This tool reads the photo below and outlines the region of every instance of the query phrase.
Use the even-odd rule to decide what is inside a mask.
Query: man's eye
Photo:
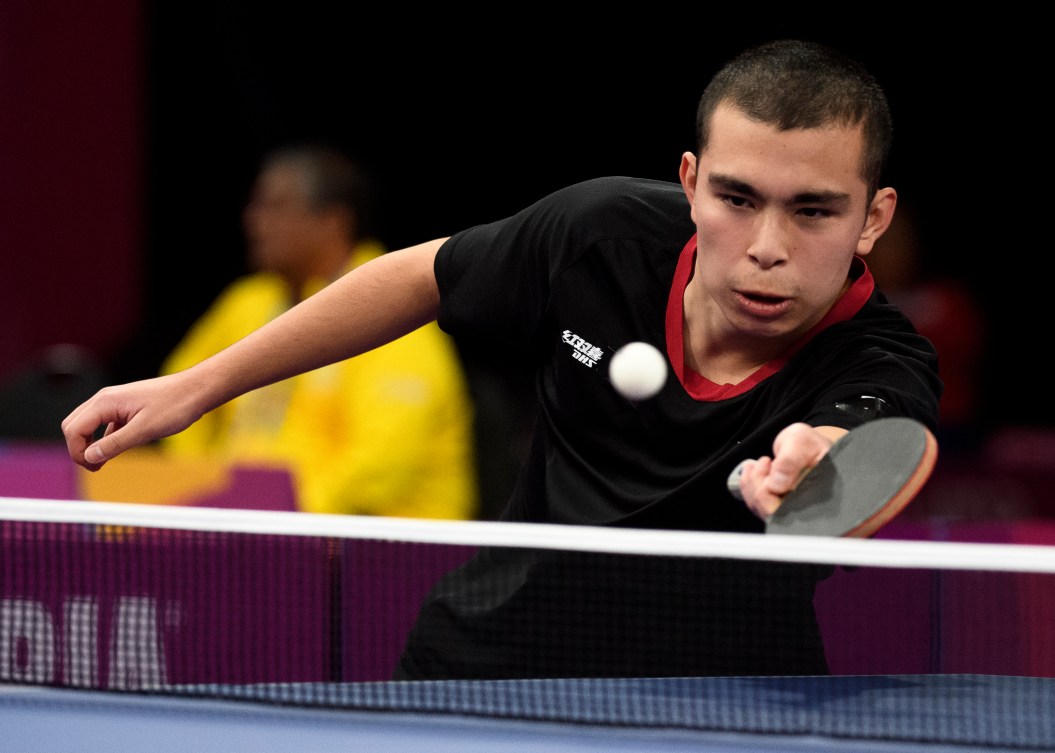
[[[823,218],[831,216],[832,212],[830,210],[814,207],[804,207],[799,210],[799,213],[810,218]]]
[[[744,197],[736,195],[725,195],[723,198],[724,201],[735,207],[744,207],[749,206],[750,202]]]

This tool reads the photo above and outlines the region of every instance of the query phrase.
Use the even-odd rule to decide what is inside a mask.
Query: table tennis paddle
[[[917,420],[901,417],[889,417],[870,421],[855,428],[835,442],[818,464],[807,472],[766,523],[766,533],[867,538],[871,536],[896,516],[917,494],[931,475],[937,458],[937,441],[929,430]],[[729,490],[739,499],[739,476],[742,466],[738,466],[728,478]]]

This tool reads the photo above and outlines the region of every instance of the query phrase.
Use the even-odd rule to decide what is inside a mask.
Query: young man
[[[72,413],[62,424],[72,458],[93,471],[128,447],[183,429],[209,409],[262,385],[369,350],[437,318],[442,327],[531,353],[537,365],[538,418],[531,453],[504,516],[509,521],[757,532],[798,478],[846,431],[877,415],[910,416],[934,428],[940,391],[934,348],[878,292],[863,261],[894,215],[896,192],[879,184],[892,135],[888,105],[875,80],[855,63],[812,43],[781,41],[746,51],[717,73],[699,102],[697,151],[682,155],[679,184],[617,177],[588,181],[554,193],[512,217],[387,255],[353,271],[280,318],[218,355],[173,376],[105,389]],[[702,561],[695,564],[641,563],[634,583],[587,575],[583,558],[512,549],[489,549],[439,584],[425,604],[396,676],[403,678],[699,674],[820,673],[826,668],[811,602],[817,571]],[[601,375],[614,350],[631,341],[649,342],[666,353],[674,375],[655,397],[635,404],[621,397]],[[744,504],[729,495],[725,479],[743,459],[751,459],[740,478]],[[778,583],[755,594],[739,577],[751,570],[753,584]],[[104,423],[107,435],[93,443],[93,432]],[[541,604],[563,604],[559,615]]]

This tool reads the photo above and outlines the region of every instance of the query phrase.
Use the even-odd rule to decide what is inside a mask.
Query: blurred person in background
[[[309,512],[460,519],[476,517],[478,494],[473,445],[473,409],[462,364],[453,340],[433,322],[369,352],[286,380],[236,398],[204,415],[197,423],[160,442],[166,454],[281,466],[290,471],[299,509]],[[330,147],[309,144],[284,147],[265,156],[242,217],[251,272],[227,286],[163,362],[160,372],[168,374],[183,370],[229,346],[319,290],[348,271],[386,253],[372,226],[373,186],[369,175],[346,155]]]

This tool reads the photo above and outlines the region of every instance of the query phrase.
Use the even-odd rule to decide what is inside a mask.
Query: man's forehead
[[[864,184],[861,169],[863,157],[863,131],[860,125],[831,124],[817,128],[799,128],[780,131],[776,126],[753,119],[737,108],[723,105],[713,115],[708,146],[700,155],[700,177],[706,181],[710,173],[720,174],[726,179],[739,179],[759,187],[763,184],[782,184],[781,193],[821,190],[842,193],[856,191],[856,186]]]

